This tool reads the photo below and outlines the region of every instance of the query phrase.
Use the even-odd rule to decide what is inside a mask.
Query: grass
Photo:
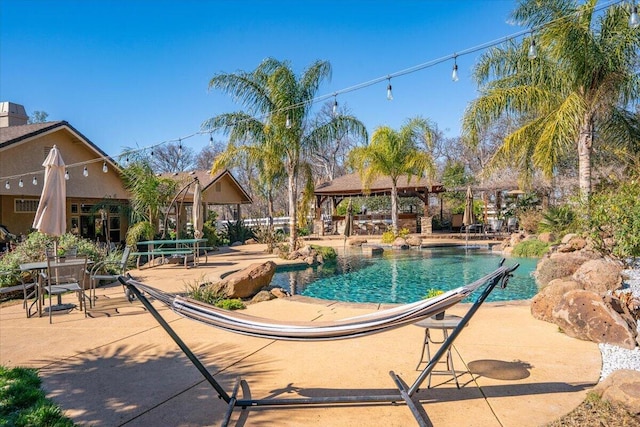
[[[40,388],[41,382],[35,369],[25,368],[7,368],[0,365],[0,426],[13,426],[20,427],[25,426],[60,427],[75,426],[69,418],[64,416],[60,408],[45,397],[44,391]]]

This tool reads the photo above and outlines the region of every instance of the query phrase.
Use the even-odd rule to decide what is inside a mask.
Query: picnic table
[[[200,245],[207,242],[207,239],[171,239],[140,241],[137,245],[147,245],[147,251],[140,251],[132,252],[131,255],[137,257],[137,268],[140,269],[140,257],[147,256],[153,266],[155,257],[162,258],[164,263],[165,257],[183,257],[185,269],[187,267],[189,256],[193,255],[193,266],[198,266],[200,262],[200,251],[204,249],[205,263],[207,260],[206,250],[210,248]]]

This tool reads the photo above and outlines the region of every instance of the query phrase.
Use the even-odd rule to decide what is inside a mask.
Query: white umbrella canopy
[[[195,181],[194,191],[192,213],[192,220],[194,231],[194,236],[197,240],[203,237],[203,224],[202,201],[202,195],[200,185],[198,180]]]
[[[66,193],[65,164],[59,151],[54,144],[43,164],[45,170],[43,188],[38,207],[34,218],[33,227],[40,232],[56,237],[63,235],[66,231]]]

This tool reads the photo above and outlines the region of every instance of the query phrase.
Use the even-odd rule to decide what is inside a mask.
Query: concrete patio
[[[38,368],[47,394],[79,425],[104,426],[193,426],[220,425],[227,407],[140,303],[128,303],[120,286],[98,288],[98,302],[87,319],[79,310],[55,316],[50,326],[47,317],[27,319],[20,303],[0,307],[0,364]],[[454,344],[454,362],[460,373],[461,389],[457,389],[450,376],[433,376],[432,388],[419,391],[421,405],[434,426],[540,426],[562,416],[580,404],[600,376],[601,356],[596,344],[566,337],[556,326],[531,318],[528,302],[485,303]],[[360,394],[396,391],[388,372],[392,370],[410,384],[414,381],[425,330],[413,325],[376,335],[351,340],[311,343],[266,340],[228,333],[182,318],[156,303],[156,307],[230,394],[238,375],[250,383],[252,398],[307,396],[329,396],[356,391]],[[328,425],[333,426],[415,426],[415,420],[404,403],[392,404],[325,406],[298,408],[253,408],[233,413],[231,425],[262,426]],[[247,245],[209,255],[207,265],[186,269],[180,265],[168,265],[130,272],[135,277],[165,291],[183,292],[187,283],[219,277],[223,272],[237,269],[256,261],[276,258],[263,252],[263,245]],[[381,306],[314,300],[298,296],[250,305],[245,313],[273,319],[304,320],[332,320],[377,310]],[[462,315],[469,306],[459,305],[447,313]]]

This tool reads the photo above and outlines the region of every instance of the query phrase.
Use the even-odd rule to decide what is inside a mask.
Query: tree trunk
[[[581,126],[578,143],[578,165],[580,197],[585,201],[589,198],[591,191],[591,165],[590,163],[592,150],[593,136],[593,127],[591,118],[587,118]]]
[[[396,180],[392,178],[391,195],[391,205],[392,223],[392,227],[394,234],[398,234],[398,204],[397,185]]]
[[[290,245],[290,251],[296,250],[297,238],[297,202],[296,198],[297,194],[296,181],[295,176],[295,172],[289,169],[288,174],[288,190],[289,212],[289,217],[290,237],[289,241]]]

